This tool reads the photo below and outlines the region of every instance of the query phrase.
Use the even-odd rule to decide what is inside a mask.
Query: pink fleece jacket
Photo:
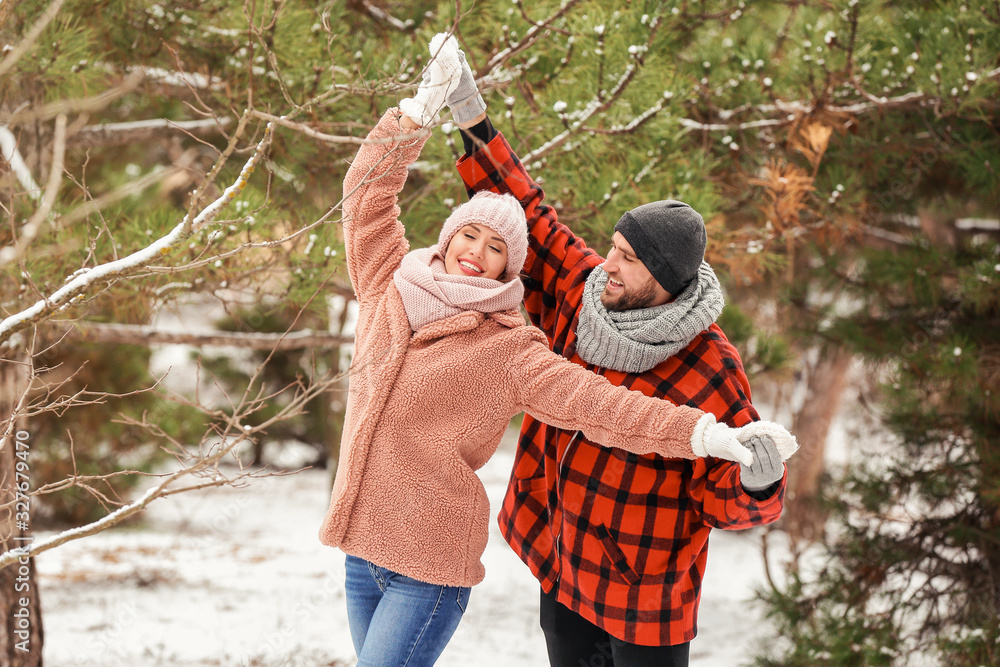
[[[344,228],[348,270],[360,307],[341,455],[330,506],[319,533],[322,542],[407,576],[429,583],[472,587],[486,574],[480,559],[487,542],[490,509],[485,489],[475,472],[493,455],[511,417],[524,410],[558,428],[577,429],[593,441],[637,453],[694,459],[689,437],[702,412],[630,391],[549,351],[542,331],[527,325],[518,310],[487,314],[467,310],[412,331],[392,276],[408,249],[397,200],[406,179],[408,165],[415,161],[427,137],[406,136],[392,108],[371,132],[345,176]]]

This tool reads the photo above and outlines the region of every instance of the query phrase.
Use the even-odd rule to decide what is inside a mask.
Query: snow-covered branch
[[[388,13],[387,11],[376,6],[368,0],[360,0],[361,7],[370,15],[377,20],[384,23],[397,30],[406,32],[413,29],[414,24],[411,18],[404,21],[397,18]]]
[[[612,90],[602,101],[594,97],[577,116],[573,123],[565,130],[538,148],[530,152],[521,158],[523,163],[528,164],[540,158],[564,143],[577,132],[582,131],[587,122],[597,114],[609,108],[617,99],[620,94],[632,79],[636,71],[636,66],[633,62],[628,64]]]
[[[70,335],[86,341],[110,344],[183,344],[195,346],[231,346],[259,350],[283,350],[309,348],[327,348],[353,343],[353,337],[340,336],[321,331],[303,330],[288,333],[230,332],[223,331],[198,333],[190,332],[171,332],[156,329],[152,326],[90,323],[81,322],[76,324]]]
[[[204,89],[222,88],[223,81],[217,77],[210,77],[202,74],[189,72],[169,70],[161,68],[147,67],[133,69],[142,72],[147,78],[161,84],[185,88]]]
[[[537,22],[526,31],[524,38],[507,48],[503,49],[491,57],[484,68],[485,72],[491,72],[505,63],[509,59],[530,47],[543,36],[552,24],[579,4],[580,0],[565,0],[557,11],[547,18]]]
[[[684,127],[691,130],[700,131],[734,131],[786,125],[792,122],[792,119],[787,118],[775,119],[764,119],[739,123],[705,123],[686,118],[680,118],[677,122]]]
[[[597,94],[581,111],[565,116],[563,121],[567,123],[566,130],[522,158],[522,163],[531,163],[566,142],[575,134],[584,131],[588,120],[610,108],[620,97],[632,81],[643,64],[645,55],[653,43],[656,34],[664,22],[654,19],[650,24],[645,46],[638,46],[629,50],[632,57],[610,91],[599,90]],[[669,99],[670,93],[665,91],[664,97],[652,108],[632,121],[639,126],[662,109],[664,99]],[[568,119],[572,116],[574,123],[568,125]],[[571,3],[565,3],[563,9],[568,8]]]
[[[246,162],[237,179],[215,200],[205,207],[192,219],[187,216],[167,234],[146,247],[123,258],[90,268],[84,268],[74,274],[64,286],[20,312],[10,316],[0,322],[0,345],[9,340],[14,333],[30,326],[75,301],[83,299],[84,293],[98,282],[113,280],[127,276],[149,265],[157,258],[170,252],[173,247],[214,219],[222,209],[242,191],[270,142],[274,127],[269,124],[251,156]]]
[[[15,243],[0,249],[0,268],[12,262],[22,259],[33,241],[38,235],[44,223],[51,221],[52,217],[51,213],[62,181],[64,160],[66,147],[66,131],[67,117],[62,114],[57,117],[54,134],[53,147],[53,158],[48,182],[39,207],[32,216],[21,228]]]
[[[9,550],[0,555],[0,570],[23,557],[32,557],[71,541],[77,540],[103,531],[140,512],[151,502],[157,498],[169,495],[168,491],[175,493],[228,484],[230,480],[222,477],[181,489],[169,489],[170,484],[191,472],[187,467],[170,475],[158,484],[148,490],[139,498],[123,506],[98,520],[85,525],[58,533],[46,539],[32,542],[27,545]]]
[[[865,225],[863,229],[868,235],[902,246],[911,246],[915,244],[914,240],[899,233],[870,225]]]
[[[223,118],[218,121],[210,119],[187,121],[175,121],[168,119],[155,119],[116,123],[108,123],[85,126],[67,140],[67,145],[72,148],[132,144],[148,141],[163,135],[181,132],[197,136],[218,134],[233,122],[231,118]]]
[[[889,98],[866,95],[867,101],[844,105],[822,105],[800,101],[784,101],[778,100],[771,104],[764,104],[731,110],[721,110],[717,112],[718,118],[725,122],[710,123],[684,118],[676,120],[680,125],[690,130],[712,132],[727,132],[788,125],[797,118],[822,110],[833,114],[860,115],[885,108],[915,105],[935,100],[922,92],[917,91]],[[761,118],[745,121],[731,121],[739,115],[779,116],[774,118]]]
[[[791,123],[795,118],[822,111],[837,115],[856,116],[875,111],[881,111],[892,108],[935,104],[941,100],[918,90],[892,97],[880,97],[855,88],[864,99],[850,104],[837,105],[813,102],[776,100],[772,103],[741,107],[737,109],[717,111],[716,115],[723,123],[707,123],[685,118],[677,121],[683,126],[689,129],[703,131],[727,131],[785,125]],[[732,121],[735,117],[744,115],[761,116],[766,118],[741,122]],[[1000,78],[1000,67],[986,73],[982,78],[995,79]],[[777,116],[772,119],[766,116]]]
[[[42,195],[40,186],[35,181],[29,168],[18,150],[16,138],[6,125],[0,127],[0,151],[23,189],[29,196],[36,200],[40,199]]]
[[[673,95],[665,94],[659,101],[648,109],[635,117],[628,123],[624,125],[617,125],[608,129],[593,127],[584,128],[585,131],[592,132],[599,134],[616,135],[631,133],[655,117],[663,108],[666,102]]]
[[[193,90],[217,90],[225,88],[225,81],[217,77],[211,77],[199,73],[148,67],[132,68],[132,72],[140,70],[144,73],[147,79],[165,85]],[[369,95],[373,93],[372,89],[367,87],[350,83],[334,83],[329,88],[329,92],[338,92],[350,94]],[[412,88],[412,84],[404,83],[390,82],[384,87],[377,88],[374,92],[389,94]],[[350,74],[350,72],[334,65],[333,70],[345,76]],[[262,75],[266,73],[265,69],[256,67],[253,73]]]
[[[274,249],[303,236],[321,225],[329,224],[336,211],[341,210],[343,197],[330,207],[325,214],[307,225],[295,229],[276,239],[269,239],[261,241],[246,241],[227,250],[177,266],[163,266],[149,265],[145,267],[150,273],[166,274],[183,272],[212,264],[240,254],[252,248]],[[266,119],[275,119],[270,124],[287,127],[311,136],[316,132],[307,126],[290,121],[286,116],[276,117],[257,111],[251,111],[245,116]],[[433,130],[431,126],[379,140],[358,139],[358,143],[384,143],[411,140]],[[342,296],[353,297],[353,291],[346,291]],[[391,152],[383,159],[388,159]],[[345,197],[351,194],[345,192]]]
[[[748,105],[735,109],[717,111],[716,115],[721,122],[707,122],[686,118],[678,118],[677,123],[688,130],[708,132],[730,132],[788,125],[797,118],[821,111],[837,115],[854,116],[885,109],[933,103],[939,100],[920,91],[915,91],[892,97],[880,97],[858,90],[865,100],[849,104],[838,105],[794,100],[790,101],[776,100],[772,103],[756,105]],[[587,121],[605,110],[629,82],[634,74],[634,65],[630,63],[607,98],[603,100],[595,98],[580,112],[576,114],[572,122],[565,130],[522,158],[523,163],[530,163],[542,157],[565,142],[576,133],[585,131],[603,134],[622,134],[630,132],[649,120],[662,110],[668,95],[627,124],[605,129],[587,126]],[[982,78],[993,79],[1000,78],[1000,67],[984,74]],[[736,121],[737,117],[749,116],[759,116],[754,120]]]
[[[861,93],[869,101],[843,105],[834,105],[811,103],[800,101],[789,101],[775,100],[774,103],[743,107],[735,110],[720,110],[716,115],[723,121],[727,121],[738,115],[747,113],[760,116],[768,116],[776,114],[789,115],[806,115],[821,109],[836,114],[858,115],[881,108],[905,106],[919,103],[932,98],[922,92],[914,91],[900,96],[888,98],[873,96],[865,93]],[[724,125],[725,129],[733,129],[735,125]]]

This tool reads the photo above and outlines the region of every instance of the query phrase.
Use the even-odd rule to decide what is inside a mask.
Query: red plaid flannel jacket
[[[525,414],[513,471],[498,520],[502,535],[548,591],[557,586],[557,600],[612,635],[630,643],[654,646],[684,643],[695,637],[701,583],[705,570],[710,529],[741,529],[778,520],[784,500],[785,479],[771,498],[759,502],[742,491],[738,464],[718,459],[673,460],[651,455],[641,456],[591,443],[575,432],[553,428]],[[586,278],[605,260],[557,220],[556,211],[542,203],[544,192],[528,175],[502,134],[457,165],[470,196],[484,189],[516,195],[525,209],[530,231],[530,248],[522,279],[526,287],[525,305],[531,321],[545,332],[552,350],[622,386],[653,396],[713,413],[719,421],[736,427],[760,419],[750,400],[750,388],[738,353],[715,323],[684,349],[644,374],[629,374],[588,365],[576,353],[576,329]]]

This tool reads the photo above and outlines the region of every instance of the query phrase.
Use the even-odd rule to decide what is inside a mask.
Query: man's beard
[[[609,311],[623,311],[632,310],[649,307],[655,299],[656,295],[655,289],[653,281],[650,282],[634,290],[624,286],[622,293],[617,296],[609,296],[607,288],[601,293],[600,299],[605,308]]]

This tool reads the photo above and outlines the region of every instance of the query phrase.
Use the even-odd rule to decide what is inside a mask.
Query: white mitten
[[[694,455],[702,457],[709,456],[738,462],[749,467],[753,462],[753,455],[750,449],[743,445],[737,437],[738,429],[733,429],[724,424],[716,423],[715,416],[707,412],[697,423],[692,433],[691,444]]]
[[[768,436],[773,440],[783,461],[789,459],[797,450],[799,446],[795,437],[784,427],[774,422],[766,421],[756,421],[736,429],[737,438],[744,443],[754,436]]]
[[[433,37],[429,45],[429,49],[432,59],[428,65],[422,81],[415,96],[400,101],[399,108],[401,112],[423,126],[437,121],[439,111],[445,106],[448,95],[459,83],[462,73],[462,64],[460,60],[458,44],[454,37],[444,33],[439,33]]]

